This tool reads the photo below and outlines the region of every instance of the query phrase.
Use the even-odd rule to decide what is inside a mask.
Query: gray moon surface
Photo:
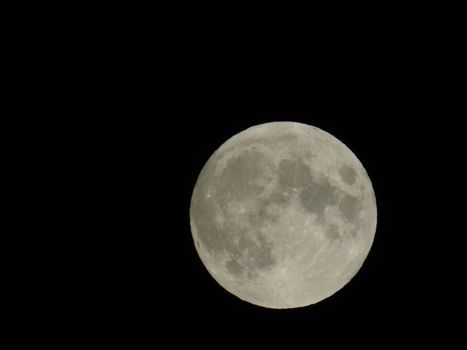
[[[369,176],[358,158],[340,141],[325,131],[309,125],[293,122],[272,122],[251,127],[231,137],[215,151],[202,169],[193,191],[190,208],[190,225],[196,249],[204,265],[215,280],[228,291],[244,301],[267,308],[293,308],[311,305],[331,296],[347,284],[362,266],[371,248],[376,230],[377,212],[375,195]]]

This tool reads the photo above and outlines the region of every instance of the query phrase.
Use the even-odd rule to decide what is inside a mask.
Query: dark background
[[[453,222],[461,208],[452,198],[462,189],[463,118],[466,110],[458,101],[465,99],[458,61],[462,62],[459,26],[446,26],[419,11],[388,9],[297,10],[268,12],[263,10],[221,11],[212,16],[209,8],[199,17],[186,8],[143,18],[127,13],[122,18],[103,11],[97,18],[102,27],[87,33],[87,39],[61,54],[74,56],[69,75],[58,79],[58,91],[62,81],[77,81],[72,93],[67,89],[58,94],[61,103],[56,112],[72,117],[58,122],[63,143],[72,141],[72,151],[65,150],[63,159],[73,159],[71,171],[77,206],[70,221],[77,234],[63,255],[76,251],[73,271],[62,274],[71,281],[62,291],[71,292],[62,309],[63,319],[76,316],[76,325],[70,328],[77,340],[96,336],[100,341],[136,345],[145,344],[217,348],[230,346],[287,347],[380,346],[424,343],[433,339],[454,339],[459,327],[454,320],[462,309],[447,302],[460,299],[461,280],[456,270],[465,254],[462,229]],[[317,126],[343,141],[360,159],[372,180],[378,204],[378,225],[373,248],[359,273],[340,292],[316,305],[298,309],[272,310],[249,304],[226,292],[208,273],[195,252],[189,225],[189,203],[197,176],[210,155],[231,136],[253,125],[273,121],[295,121]],[[75,42],[76,34],[70,34],[65,42]]]

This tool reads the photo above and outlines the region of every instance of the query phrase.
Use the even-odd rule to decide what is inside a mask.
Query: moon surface
[[[293,122],[272,122],[251,127],[233,136],[214,152],[201,171],[193,191],[190,208],[190,224],[196,249],[204,265],[215,280],[228,291],[243,300],[259,306],[271,308],[290,308],[301,307],[316,303],[332,295],[348,283],[361,267],[370,250],[376,230],[377,212],[375,196],[371,182],[361,162],[343,143],[325,131],[309,125]]]

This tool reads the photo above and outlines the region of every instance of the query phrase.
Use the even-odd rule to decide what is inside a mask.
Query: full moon
[[[377,212],[374,190],[367,173],[358,158],[340,141],[325,131],[309,125],[293,122],[272,122],[251,127],[231,137],[214,152],[201,171],[193,191],[190,208],[190,224],[195,247],[206,269],[222,287],[244,301],[267,308],[293,308],[311,305],[331,296],[347,284],[358,271],[369,253],[376,232]]]

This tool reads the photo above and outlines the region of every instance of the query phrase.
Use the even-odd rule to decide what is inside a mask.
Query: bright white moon
[[[197,252],[209,272],[221,286],[244,301],[270,308],[296,308],[316,303],[332,295],[344,286],[357,272],[362,265],[371,247],[376,229],[377,213],[375,197],[370,179],[357,157],[341,142],[331,135],[315,127],[293,122],[274,122],[254,126],[230,138],[210,157],[198,177],[191,200],[190,215],[191,229]]]

